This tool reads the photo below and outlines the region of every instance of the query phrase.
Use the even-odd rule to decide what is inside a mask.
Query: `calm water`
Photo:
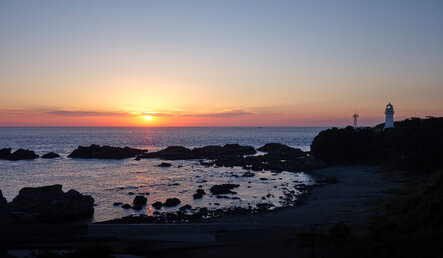
[[[52,184],[62,184],[64,191],[74,189],[92,196],[96,203],[94,221],[101,221],[139,213],[152,214],[153,208],[149,205],[142,211],[125,210],[111,205],[115,202],[132,203],[133,196],[128,193],[149,193],[148,204],[158,201],[164,201],[168,198],[177,197],[182,201],[182,205],[189,204],[193,207],[224,208],[235,206],[246,206],[266,202],[280,206],[279,197],[286,191],[295,190],[293,181],[297,180],[301,183],[313,184],[313,179],[305,173],[281,173],[261,172],[252,177],[240,177],[246,170],[239,168],[206,168],[200,165],[197,160],[185,161],[172,161],[173,166],[169,168],[156,167],[161,161],[156,159],[136,161],[132,159],[120,160],[87,160],[66,158],[79,145],[96,144],[125,147],[143,148],[153,151],[173,145],[189,147],[199,147],[209,145],[223,145],[229,143],[236,143],[258,147],[270,142],[279,142],[308,151],[313,138],[324,128],[314,127],[270,128],[241,128],[0,128],[0,148],[9,147],[14,149],[23,148],[33,150],[40,155],[52,151],[60,154],[62,158],[49,160],[41,159],[30,161],[10,161],[0,160],[0,188],[9,202],[18,194],[19,189],[26,186],[40,186]],[[241,184],[235,191],[240,200],[219,199],[209,194],[209,188],[213,185],[230,182]],[[193,200],[192,196],[201,184],[207,193],[201,200]],[[272,195],[265,200],[260,199],[268,193]],[[168,208],[173,211],[179,207]],[[260,180],[265,177],[269,180]]]

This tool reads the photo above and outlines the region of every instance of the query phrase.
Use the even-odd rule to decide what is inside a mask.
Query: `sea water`
[[[151,204],[157,201],[163,202],[168,198],[178,197],[181,201],[181,205],[189,204],[193,207],[206,207],[211,209],[254,206],[260,203],[271,203],[278,207],[283,205],[280,198],[286,191],[294,191],[297,184],[312,184],[315,180],[305,172],[293,173],[289,172],[275,173],[268,171],[256,172],[254,177],[242,177],[243,173],[247,171],[239,167],[230,168],[220,167],[205,167],[199,164],[199,160],[169,161],[173,166],[167,168],[157,167],[162,161],[155,159],[145,159],[137,161],[132,158],[121,160],[73,159],[66,157],[80,145],[87,146],[94,144],[122,147],[126,146],[156,151],[171,146],[183,146],[188,148],[235,143],[252,146],[257,148],[271,142],[282,143],[308,151],[313,138],[324,128],[318,127],[209,127],[169,128],[74,127],[24,128],[2,127],[0,131],[0,148],[10,148],[14,151],[19,148],[32,150],[41,155],[50,152],[57,152],[62,158],[14,161],[0,160],[0,188],[8,201],[12,200],[21,188],[58,184],[62,184],[64,191],[75,189],[84,194],[91,195],[95,200],[94,221],[102,221],[134,214],[152,214],[154,210]],[[220,199],[210,194],[209,188],[214,184],[233,183],[241,185],[236,190],[235,199]],[[148,205],[140,211],[128,210],[113,205],[114,202],[131,203],[136,194],[144,194],[148,199]],[[193,195],[199,186],[208,193],[201,199],[193,200]],[[178,207],[163,208],[159,211],[175,211]]]

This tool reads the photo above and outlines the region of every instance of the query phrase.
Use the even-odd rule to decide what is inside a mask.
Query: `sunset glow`
[[[151,116],[143,116],[143,118],[147,121],[149,121],[153,119],[153,117]]]
[[[443,38],[441,12],[443,8],[441,4],[427,8],[419,3],[401,6],[381,2],[383,9],[371,1],[357,4],[310,3],[282,2],[278,4],[267,2],[255,3],[253,12],[247,1],[241,3],[175,2],[133,2],[130,6],[118,1],[97,2],[86,5],[51,0],[48,5],[33,2],[5,1],[0,6],[0,126],[317,126],[344,126],[352,123],[352,114],[356,108],[360,113],[360,125],[373,125],[383,122],[385,104],[391,101],[396,107],[395,120],[410,117],[440,116],[443,112]]]

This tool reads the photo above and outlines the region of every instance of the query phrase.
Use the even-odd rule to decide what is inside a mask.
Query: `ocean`
[[[32,150],[41,155],[50,152],[56,152],[63,157],[55,159],[41,159],[21,161],[0,160],[0,188],[8,201],[12,200],[22,187],[34,187],[62,183],[64,192],[74,188],[82,193],[90,195],[95,199],[95,211],[93,221],[103,221],[134,214],[143,214],[152,215],[155,210],[150,204],[156,201],[164,202],[167,198],[178,197],[182,205],[189,204],[193,207],[208,207],[209,209],[253,206],[260,203],[272,203],[277,207],[282,206],[280,197],[287,191],[295,190],[297,184],[314,184],[314,179],[306,173],[289,173],[257,172],[254,177],[241,177],[246,170],[237,167],[231,168],[204,167],[200,165],[198,160],[172,161],[172,166],[166,169],[156,166],[162,161],[155,159],[145,159],[138,161],[131,159],[120,160],[74,159],[66,157],[80,145],[85,146],[92,144],[148,149],[148,151],[155,151],[171,146],[183,146],[188,148],[235,143],[252,146],[257,148],[271,142],[282,143],[308,151],[313,139],[324,127],[225,127],[145,128],[97,127],[19,127],[2,127],[0,131],[0,148],[11,148],[15,150],[21,148]],[[209,187],[222,183],[235,183],[241,185],[236,190],[238,199],[221,199],[209,194]],[[144,194],[148,199],[148,205],[140,211],[128,210],[113,205],[114,202],[131,203],[136,194]],[[193,200],[192,196],[200,185],[208,194],[199,200]],[[163,208],[159,211],[174,211],[179,207]],[[261,199],[266,196],[266,200]]]

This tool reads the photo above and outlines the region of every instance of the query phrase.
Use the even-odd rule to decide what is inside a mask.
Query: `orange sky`
[[[400,5],[374,1],[350,4],[280,1],[264,2],[232,1],[213,3],[195,0],[185,3],[180,1],[126,2],[117,1],[71,2],[42,0],[25,3],[18,1],[2,1],[0,11],[0,126],[344,126],[352,123],[352,114],[356,108],[360,114],[360,125],[372,126],[384,121],[384,106],[390,101],[395,107],[395,120],[411,117],[443,116],[443,19],[441,15],[443,4],[410,4]],[[153,116],[151,120],[143,119],[147,115]]]

